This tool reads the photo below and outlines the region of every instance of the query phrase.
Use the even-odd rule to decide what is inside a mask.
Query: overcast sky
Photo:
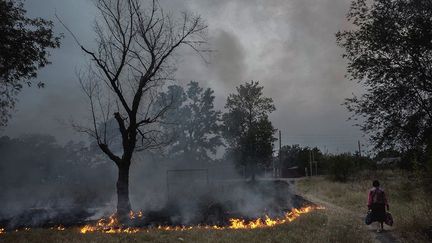
[[[205,64],[199,57],[188,53],[179,59],[176,77],[181,84],[193,80],[199,81],[202,86],[214,88],[216,95],[216,106],[222,110],[228,93],[234,92],[235,87],[246,81],[257,80],[265,87],[264,91],[265,95],[273,98],[277,109],[271,117],[274,126],[282,131],[282,143],[315,146],[334,152],[354,151],[357,147],[357,140],[365,140],[359,130],[346,120],[350,115],[341,104],[346,98],[359,91],[359,86],[343,77],[346,73],[346,65],[341,57],[342,51],[335,43],[335,34],[338,30],[348,28],[345,15],[349,7],[350,0],[161,0],[163,6],[174,11],[188,10],[201,15],[207,21],[213,53],[209,64]],[[45,89],[27,88],[21,93],[17,109],[7,128],[0,132],[0,135],[18,136],[27,133],[45,133],[55,135],[60,142],[65,142],[71,139],[80,140],[88,140],[85,136],[74,132],[70,127],[70,119],[79,120],[88,117],[88,106],[79,88],[75,72],[85,65],[86,58],[72,39],[54,18],[56,12],[84,44],[91,46],[94,35],[92,31],[95,11],[91,0],[26,0],[25,6],[30,16],[38,16],[54,20],[57,32],[65,33],[61,48],[52,52],[52,64],[41,71],[39,78],[47,83]]]

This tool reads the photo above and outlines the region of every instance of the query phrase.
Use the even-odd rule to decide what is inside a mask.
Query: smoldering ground
[[[109,161],[92,145],[71,142],[60,146],[51,135],[27,135],[19,138],[1,137],[0,142],[0,181],[1,185],[0,202],[0,226],[9,229],[24,227],[45,227],[59,225],[78,225],[114,213],[116,200],[115,188],[117,169],[113,162]],[[221,211],[228,216],[236,216],[246,218],[254,218],[266,215],[276,216],[291,208],[301,201],[296,199],[285,182],[258,181],[254,183],[244,180],[238,169],[228,161],[194,163],[165,159],[154,153],[138,154],[135,157],[131,170],[130,181],[131,203],[135,211],[143,211],[147,218],[143,224],[148,225],[166,224],[185,225],[202,223],[207,214]],[[212,223],[224,223],[217,220]]]

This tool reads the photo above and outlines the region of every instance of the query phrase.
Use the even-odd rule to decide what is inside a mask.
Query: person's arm
[[[371,209],[372,201],[372,191],[369,191],[368,196],[368,205],[367,203],[368,209]]]
[[[384,200],[387,210],[389,210],[389,206],[388,202],[387,197],[384,191],[383,192]]]

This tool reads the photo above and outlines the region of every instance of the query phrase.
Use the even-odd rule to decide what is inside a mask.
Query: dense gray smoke
[[[227,93],[232,92],[237,85],[246,81],[259,80],[265,87],[265,95],[274,98],[277,110],[271,118],[275,126],[283,131],[283,143],[288,144],[298,144],[329,149],[329,152],[339,152],[354,151],[357,147],[357,140],[361,139],[360,132],[345,120],[350,116],[340,104],[353,92],[358,93],[354,82],[348,82],[345,78],[345,64],[341,56],[342,50],[335,44],[335,34],[338,30],[349,28],[345,15],[349,7],[350,0],[311,0],[225,1],[204,0],[170,1],[162,0],[161,4],[172,12],[187,10],[201,15],[208,22],[212,53],[208,65],[192,51],[187,51],[179,57],[176,79],[184,83],[195,80],[214,89],[216,97],[215,104],[220,110],[224,106]],[[88,118],[88,108],[76,79],[76,70],[82,69],[86,62],[82,52],[75,44],[72,37],[67,33],[62,43],[62,48],[53,52],[51,65],[42,70],[39,78],[47,83],[44,90],[25,89],[20,97],[16,113],[3,134],[15,137],[23,133],[39,132],[52,134],[62,143],[75,139],[82,139],[70,127],[59,125],[58,120],[68,121],[72,119],[80,121]],[[66,32],[54,18],[55,11],[86,46],[94,45],[94,34],[92,27],[95,11],[92,1],[82,0],[71,1],[67,0],[41,1],[26,1],[25,6],[31,16],[39,16],[54,20],[57,32]]]
[[[265,88],[265,95],[274,99],[277,111],[270,117],[275,127],[283,131],[282,144],[296,144],[316,146],[339,152],[357,149],[358,131],[345,122],[348,115],[340,104],[353,92],[353,84],[346,82],[344,62],[340,57],[341,51],[335,44],[334,32],[346,26],[345,15],[350,0],[285,0],[253,1],[246,0],[232,1],[192,0],[187,1],[161,1],[162,6],[170,10],[188,10],[202,15],[208,22],[211,48],[209,63],[204,63],[195,53],[184,51],[179,58],[176,80],[184,84],[194,79],[215,91],[215,107],[221,111],[228,94],[235,92],[235,87],[246,81],[259,80]],[[42,71],[39,76],[48,86],[42,90],[24,90],[10,125],[0,133],[0,149],[0,225],[13,217],[12,225],[18,225],[22,222],[37,225],[57,216],[64,219],[73,214],[81,216],[76,219],[95,219],[115,212],[117,170],[116,165],[100,152],[98,147],[90,142],[82,143],[76,142],[85,139],[68,126],[70,119],[82,121],[89,117],[88,105],[76,81],[76,70],[85,65],[85,59],[71,36],[66,35],[61,49],[53,53],[52,60],[53,64]],[[130,191],[133,210],[142,210],[149,213],[157,221],[185,224],[192,223],[203,208],[228,211],[247,217],[255,217],[264,213],[275,214],[292,206],[290,187],[282,182],[259,181],[255,183],[244,180],[245,169],[235,166],[231,159],[203,160],[195,161],[167,154],[162,150],[134,154],[130,178]],[[92,46],[94,33],[90,27],[96,11],[89,0],[70,1],[66,0],[50,1],[26,1],[29,14],[54,19],[54,8],[83,44]],[[65,32],[59,23],[55,23],[58,32]],[[19,135],[39,132],[51,135]],[[168,211],[168,220],[160,215]],[[40,215],[32,217],[25,217],[20,215]]]
[[[54,224],[74,225],[114,213],[116,200],[115,188],[117,168],[114,163],[106,159],[95,146],[70,142],[63,146],[59,145],[51,135],[27,135],[19,138],[1,137],[0,142],[0,182],[1,186],[0,203],[0,225],[9,228],[28,226],[44,226]],[[229,161],[209,161],[193,162],[171,159],[157,151],[136,154],[131,168],[130,183],[131,202],[135,211],[142,211],[149,214],[148,219],[156,224],[188,224],[201,223],[208,210],[221,210],[233,216],[249,218],[259,217],[264,214],[277,215],[291,207],[291,192],[286,184],[260,181],[251,183],[243,178],[242,171]]]

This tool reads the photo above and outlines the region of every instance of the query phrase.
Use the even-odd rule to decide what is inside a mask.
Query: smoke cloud
[[[234,92],[236,86],[246,81],[257,80],[264,86],[265,95],[274,99],[277,110],[271,117],[274,126],[282,131],[282,144],[297,144],[320,147],[323,151],[337,152],[354,151],[361,136],[360,132],[346,121],[349,115],[341,103],[354,92],[362,92],[359,88],[345,79],[345,63],[341,57],[342,51],[336,46],[334,34],[340,29],[349,27],[345,17],[350,0],[257,0],[219,1],[205,0],[165,1],[160,3],[173,12],[185,10],[200,14],[207,21],[209,28],[209,63],[205,62],[191,50],[183,50],[178,59],[177,81],[184,84],[192,80],[198,81],[202,87],[210,87],[215,90],[217,109],[223,109],[228,94]],[[74,207],[78,204],[98,205],[100,214],[114,210],[116,170],[115,165],[89,148],[88,138],[73,131],[68,120],[85,121],[89,118],[89,107],[78,85],[76,71],[86,66],[86,59],[70,35],[66,34],[61,48],[52,52],[52,64],[40,71],[39,78],[47,83],[45,89],[27,88],[20,95],[17,110],[7,127],[0,131],[0,135],[18,139],[23,134],[43,133],[54,137],[43,139],[50,152],[37,160],[45,166],[35,163],[35,156],[42,153],[35,147],[16,146],[11,149],[0,146],[1,154],[0,172],[3,187],[0,196],[0,219],[20,214],[25,208],[52,207]],[[209,170],[209,184],[217,182],[220,175],[226,175],[231,180],[238,180],[238,171],[229,163],[225,169],[215,169],[209,164],[190,164],[186,161],[169,162],[156,159],[151,154],[135,155],[134,167],[131,171],[131,201],[135,208],[155,212],[168,204],[167,171],[182,168]],[[94,35],[92,28],[95,12],[92,2],[87,0],[41,0],[24,2],[29,14],[54,20],[57,32],[66,32],[54,16],[56,12],[85,45],[91,46]],[[242,214],[252,217],[263,208],[271,208],[280,205],[290,206],[292,202],[276,202],[268,185],[254,187],[246,183],[240,183],[238,187],[224,186],[231,189],[227,192],[222,190],[214,200],[225,202],[229,200],[234,202],[234,208]],[[181,208],[184,224],[195,217],[187,212],[196,212],[199,206],[198,202]],[[80,149],[86,150],[90,155],[63,156],[66,150],[72,155],[77,151],[66,149],[70,140]],[[23,142],[6,140],[1,140],[1,146]],[[76,192],[84,188],[87,194],[80,198]],[[82,159],[79,164],[70,158]],[[23,177],[27,187],[20,184]],[[83,145],[77,145],[79,141],[84,141]],[[48,178],[46,182],[40,180]],[[64,194],[56,195],[60,191]]]

